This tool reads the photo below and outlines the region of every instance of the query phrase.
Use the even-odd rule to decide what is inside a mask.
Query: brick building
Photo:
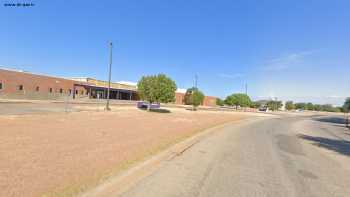
[[[107,82],[89,78],[75,78],[69,79],[57,77],[35,74],[18,70],[0,69],[0,98],[13,99],[62,99],[68,96],[74,99],[88,98],[98,98],[103,99],[107,98],[107,90],[108,84]],[[110,96],[111,99],[131,100],[138,100],[137,92],[135,87],[128,85],[117,83],[111,83]]]
[[[24,71],[0,68],[0,98],[7,99],[63,99],[67,97],[70,97],[74,99],[107,99],[107,94],[108,82],[91,78],[64,78],[30,73]],[[110,99],[129,100],[139,100],[137,92],[137,88],[135,84],[121,83],[116,83],[112,82],[110,89]],[[203,102],[203,105],[211,106],[215,106],[216,101],[215,97],[206,96]],[[176,92],[176,104],[184,104],[184,92]]]
[[[211,96],[205,96],[202,104],[204,106],[216,106],[216,99],[218,98]],[[184,100],[185,96],[185,93],[183,92],[178,92],[178,90],[175,94],[175,104],[185,105],[183,104],[185,104]]]

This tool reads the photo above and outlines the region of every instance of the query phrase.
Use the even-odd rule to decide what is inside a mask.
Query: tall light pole
[[[110,47],[110,54],[109,69],[109,78],[108,82],[107,97],[106,107],[105,110],[109,111],[111,110],[109,106],[110,91],[111,79],[112,62],[112,50],[113,46],[112,42],[109,43]]]
[[[198,77],[196,73],[195,78],[194,87],[197,88],[197,85]]]
[[[193,100],[194,92],[197,91],[197,83],[198,77],[196,73],[195,75],[193,87],[191,94],[192,94],[192,110],[194,111],[195,110],[195,106],[193,102]]]
[[[246,82],[245,87],[245,94],[248,95],[247,92],[248,94],[248,84]]]

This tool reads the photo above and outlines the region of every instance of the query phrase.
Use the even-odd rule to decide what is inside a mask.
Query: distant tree
[[[235,106],[237,110],[238,108],[238,106],[243,107],[249,107],[251,104],[251,100],[249,96],[245,94],[240,93],[237,93],[230,95],[226,97],[225,102],[224,100],[225,104],[226,104],[230,106]]]
[[[217,98],[216,101],[216,105],[220,106],[224,106],[225,103],[223,102],[225,101],[219,98]]]
[[[322,106],[318,104],[314,104],[313,108],[314,108],[315,111],[322,111]]]
[[[185,104],[189,105],[193,105],[194,109],[201,104],[202,104],[203,101],[205,96],[204,95],[198,88],[193,87],[188,89],[187,90],[184,97]]]
[[[336,109],[332,106],[334,105],[329,104],[320,105],[322,106],[322,111],[331,112],[336,112]]]
[[[296,109],[300,109],[305,110],[306,108],[306,103],[295,103],[295,107]]]
[[[346,113],[344,110],[343,106],[338,107],[340,106],[336,107],[338,108],[340,112],[345,113]]]
[[[149,102],[148,111],[150,108],[151,104],[155,102],[159,102],[166,103],[175,101],[175,92],[177,88],[176,83],[171,79],[165,75],[163,74],[159,74],[157,75],[143,76],[139,81],[137,85],[139,94],[141,99]]]
[[[296,109],[310,110],[317,111],[335,112],[340,112],[344,109],[341,107],[336,107],[330,104],[322,104],[324,105],[317,104],[313,104],[310,102],[308,103],[296,103],[295,106]]]
[[[294,105],[293,101],[287,101],[285,104],[286,111],[287,110],[289,111],[295,109],[295,105]]]
[[[350,111],[350,97],[348,97],[345,101],[343,107],[342,105],[343,110],[345,113],[349,113]],[[349,127],[349,119],[347,114],[346,121],[346,126]]]
[[[314,110],[314,105],[310,102],[308,103],[307,103],[305,107],[307,111],[308,110]]]
[[[255,108],[256,109],[261,107],[262,105],[262,103],[257,101],[253,101],[253,103],[252,101],[250,107],[253,108]]]
[[[344,112],[349,113],[350,111],[350,97],[348,97],[345,101],[343,107],[342,107]]]
[[[267,105],[268,109],[273,110],[271,111],[275,111],[281,108],[283,105],[281,101],[277,101],[271,100],[267,102]]]

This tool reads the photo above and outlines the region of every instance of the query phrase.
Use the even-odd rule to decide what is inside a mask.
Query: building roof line
[[[25,74],[29,74],[34,75],[47,77],[54,78],[69,80],[74,81],[74,80],[64,77],[59,76],[55,76],[46,74],[39,73],[35,73],[28,71],[17,69],[6,67],[2,65],[0,65],[0,70],[10,71],[13,72],[17,72]]]

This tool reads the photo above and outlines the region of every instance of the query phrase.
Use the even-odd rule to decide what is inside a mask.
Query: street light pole
[[[197,88],[197,83],[198,77],[196,73],[195,78],[195,82],[194,86],[195,84],[195,88]]]
[[[112,61],[112,50],[113,46],[112,42],[109,43],[110,47],[110,54],[109,69],[109,79],[108,84],[107,95],[107,99],[106,106],[105,110],[109,111],[111,110],[109,106],[110,90],[111,81],[111,77]]]
[[[197,83],[198,77],[196,73],[195,75],[194,82],[193,86],[194,86],[192,90],[192,94],[191,92],[192,96],[192,111],[196,110],[195,109],[195,106],[193,102],[194,98],[193,99],[194,95],[194,92],[197,91]]]

